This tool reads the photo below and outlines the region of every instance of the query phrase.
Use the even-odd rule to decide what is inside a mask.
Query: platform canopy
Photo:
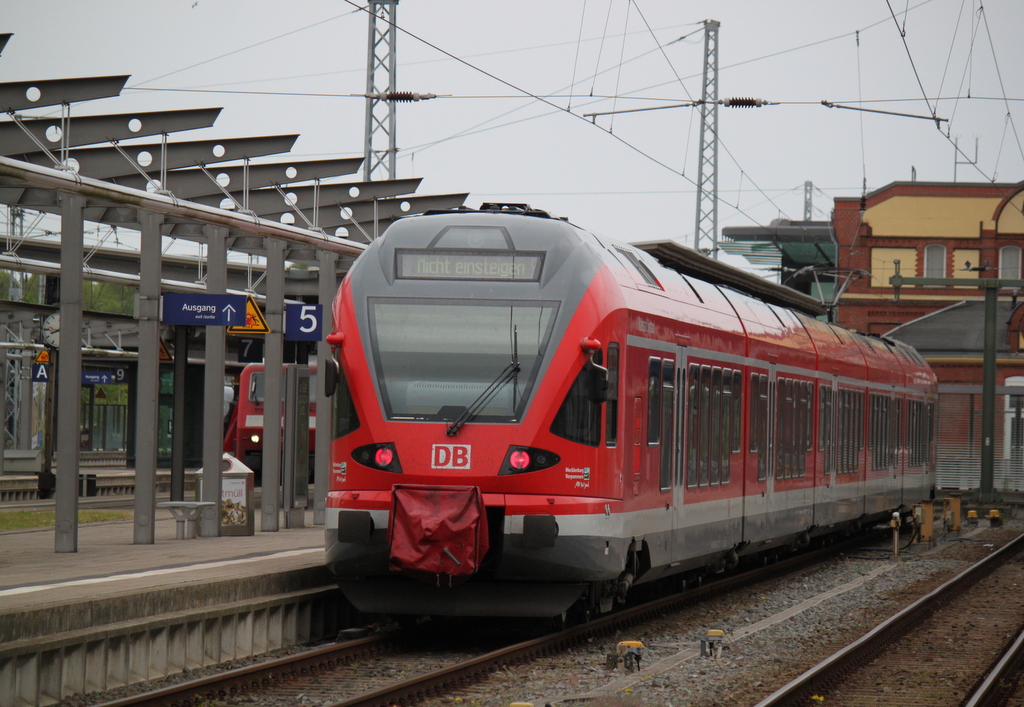
[[[663,265],[682,274],[694,276],[714,284],[726,286],[753,296],[766,302],[800,311],[811,316],[820,316],[826,313],[826,307],[816,299],[788,287],[771,282],[748,272],[709,257],[675,241],[651,241],[631,244],[649,253]]]

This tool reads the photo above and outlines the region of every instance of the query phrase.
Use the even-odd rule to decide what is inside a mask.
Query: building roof
[[[787,219],[773,219],[768,226],[727,227],[722,229],[722,239],[719,244],[726,253],[743,256],[750,264],[775,266],[798,267],[835,264],[836,254],[835,240],[831,221],[794,221]]]
[[[886,337],[896,339],[913,347],[925,358],[943,356],[982,356],[984,351],[985,301],[965,300],[928,314],[894,328],[885,334]],[[1005,335],[1006,326],[1017,303],[1009,298],[997,300],[997,354],[1007,354],[1011,351]]]

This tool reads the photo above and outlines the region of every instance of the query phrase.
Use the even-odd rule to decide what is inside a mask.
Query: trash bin
[[[232,455],[224,452],[222,460],[220,511],[220,535],[225,536],[245,536],[254,534],[254,472]],[[203,469],[199,469],[195,476],[195,496],[197,501],[202,501]]]

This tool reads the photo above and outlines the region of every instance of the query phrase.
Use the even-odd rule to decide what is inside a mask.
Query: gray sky
[[[630,241],[670,238],[692,245],[700,126],[696,109],[678,108],[585,119],[585,113],[681,103],[701,96],[704,19],[719,20],[719,97],[757,97],[781,103],[758,109],[720,108],[719,227],[803,218],[805,180],[814,183],[815,218],[828,218],[833,197],[857,195],[900,180],[953,181],[955,138],[971,160],[978,140],[977,166],[957,165],[957,181],[1024,180],[1024,2],[993,0],[980,9],[978,0],[738,0],[727,2],[659,0],[402,0],[398,7],[398,89],[439,94],[440,99],[398,106],[399,177],[423,176],[420,194],[470,191],[469,206],[485,201],[526,201],[594,230]],[[213,106],[226,108],[214,128],[181,135],[182,140],[300,132],[293,155],[311,158],[362,155],[367,16],[345,0],[301,0],[285,3],[262,0],[8,0],[0,18],[0,32],[15,33],[0,59],[0,81],[131,73],[122,97],[74,107],[74,115]],[[820,101],[947,119],[938,130],[934,121],[823,107]]]

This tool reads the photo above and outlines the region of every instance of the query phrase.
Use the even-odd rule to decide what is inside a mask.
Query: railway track
[[[995,693],[1007,693],[1013,681],[1012,670],[1019,670],[1021,657],[1007,657],[999,673],[993,671],[1011,644],[1016,645],[1015,655],[1021,652],[1019,636],[1024,622],[1024,535],[1021,535],[932,591],[758,703],[757,707],[781,707],[785,705],[891,705],[940,707],[944,705],[995,705]]]
[[[792,557],[770,565],[708,583],[704,586],[628,608],[565,630],[483,652],[454,650],[422,652],[408,647],[410,640],[407,632],[374,636],[321,648],[110,702],[100,707],[195,707],[215,701],[219,705],[231,705],[236,696],[250,703],[254,696],[294,704],[304,701],[325,706],[322,695],[331,695],[330,707],[369,707],[407,704],[470,684],[503,667],[528,662],[598,637],[610,635],[651,618],[762,581],[798,572],[827,558],[863,545],[871,537],[859,536],[830,546]],[[351,695],[353,686],[359,691]]]

